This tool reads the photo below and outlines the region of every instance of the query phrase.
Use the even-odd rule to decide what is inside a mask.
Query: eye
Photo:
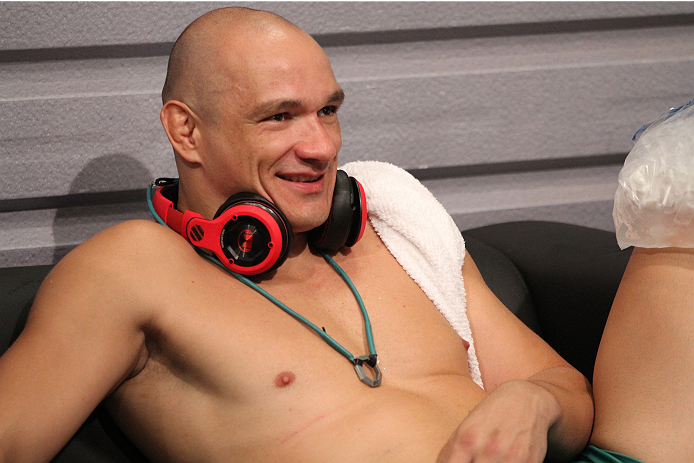
[[[320,116],[329,116],[333,115],[337,113],[338,107],[336,106],[327,106],[319,110],[317,114]]]
[[[265,119],[267,121],[281,122],[284,121],[288,118],[288,113],[279,113],[281,114],[276,114]]]

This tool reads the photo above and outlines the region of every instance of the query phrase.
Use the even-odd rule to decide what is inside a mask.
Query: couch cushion
[[[22,267],[4,268],[0,269],[0,353],[4,353],[23,327],[35,294],[42,282],[53,266],[48,265],[44,266]]]

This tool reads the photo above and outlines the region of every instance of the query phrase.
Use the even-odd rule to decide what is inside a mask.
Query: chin
[[[288,217],[288,219],[292,225],[292,229],[294,233],[304,233],[309,231],[322,225],[327,219],[329,214],[327,213],[317,217],[312,218],[304,216],[305,217]]]
[[[288,201],[282,204],[276,204],[285,215],[291,226],[294,233],[301,233],[306,232],[320,226],[327,220],[330,213],[331,205],[331,201],[328,201],[324,198],[304,198],[294,201]]]
[[[297,226],[292,225],[292,229],[294,233],[305,233],[310,231],[321,226],[325,221],[323,221],[318,223],[314,222],[308,223],[301,223],[297,224]]]

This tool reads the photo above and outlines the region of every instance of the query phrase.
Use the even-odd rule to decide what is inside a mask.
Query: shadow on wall
[[[71,184],[69,192],[71,196],[73,206],[58,209],[53,222],[53,236],[55,245],[53,259],[53,263],[57,262],[75,247],[95,234],[113,225],[127,220],[138,219],[150,220],[151,216],[146,203],[146,187],[154,178],[146,166],[132,156],[124,154],[113,154],[92,160],[80,171]]]

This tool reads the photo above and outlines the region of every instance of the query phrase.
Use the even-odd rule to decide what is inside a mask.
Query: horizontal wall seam
[[[694,24],[694,14],[676,14],[638,17],[608,18],[545,22],[435,28],[374,31],[316,34],[312,36],[322,47],[354,46],[444,40],[486,38],[510,36],[536,35],[598,31],[671,27]],[[0,50],[0,63],[98,59],[139,57],[168,56],[174,42],[158,42],[156,43],[120,44],[51,48]]]
[[[689,25],[694,24],[694,14],[678,14],[672,15],[576,20],[545,22],[471,26],[419,29],[339,33],[329,34],[313,34],[314,39],[323,47],[353,46],[444,40],[488,38],[494,37],[575,33],[614,30],[669,27]]]
[[[510,161],[491,163],[483,163],[467,165],[433,167],[429,168],[408,169],[409,173],[419,180],[435,180],[449,178],[470,177],[516,173],[593,167],[613,165],[623,165],[628,153],[609,154],[574,157]]]
[[[79,193],[64,195],[41,197],[8,199],[0,200],[0,213],[25,211],[32,210],[65,208],[74,207],[97,206],[112,204],[137,203],[146,201],[146,187],[141,189],[106,192],[86,193]]]

